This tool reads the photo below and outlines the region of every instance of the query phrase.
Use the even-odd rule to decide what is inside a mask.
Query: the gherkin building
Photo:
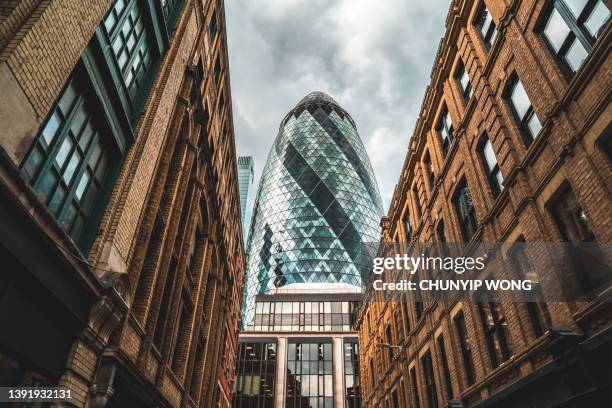
[[[351,116],[328,95],[321,92],[313,92],[304,97],[284,118],[267,160],[257,194],[248,245],[249,253],[246,276],[243,324],[248,324],[253,316],[256,295],[270,294],[280,287],[286,289],[318,286],[361,287],[364,273],[370,270],[371,260],[363,244],[378,242],[380,235],[381,199],[369,159]]]

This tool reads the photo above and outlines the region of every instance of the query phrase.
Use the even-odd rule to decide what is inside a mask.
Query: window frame
[[[512,354],[504,326],[507,322],[506,318],[503,312],[501,303],[486,301],[477,303],[483,331],[485,338],[492,368],[494,369],[498,367],[503,363],[509,360]]]
[[[171,37],[175,30],[178,18],[182,10],[186,0],[160,0],[160,5],[167,32],[168,37]],[[167,7],[169,3],[173,3],[168,7]]]
[[[447,156],[454,141],[454,128],[451,115],[447,105],[444,104],[437,122],[436,131],[439,136],[443,152],[445,157]],[[447,122],[446,119],[447,117],[451,125],[449,127]]]
[[[440,359],[442,364],[442,373],[444,378],[445,388],[447,399],[449,401],[452,399],[453,395],[451,376],[450,368],[448,362],[448,357],[444,340],[444,334],[440,334],[436,339],[436,344],[440,355]]]
[[[425,150],[425,152],[423,156],[422,161],[430,188],[430,191],[433,191],[435,184],[435,173],[433,169],[433,164],[429,150]]]
[[[115,13],[115,0],[103,18],[98,28],[100,44],[103,50],[102,55],[113,79],[113,84],[125,106],[131,126],[135,126],[147,98],[160,64],[161,58],[167,46],[163,45],[156,29],[159,25],[149,11],[149,5],[138,0],[125,0],[125,6],[119,14]],[[118,37],[123,34],[123,25],[132,13],[132,9],[137,11],[142,23],[142,30],[130,52],[126,51],[129,47],[129,41],[127,37],[122,45],[123,53],[128,53],[129,57],[122,69],[114,49],[114,44]],[[141,60],[135,75],[140,78],[133,78],[129,86],[126,78],[127,72],[132,70],[137,57]],[[148,55],[148,64],[139,75],[140,70],[144,63],[140,54],[141,45],[146,43]],[[114,24],[110,29],[105,23],[112,13],[116,19]],[[128,37],[136,30],[137,23],[135,21]],[[131,92],[131,87],[137,80],[141,82]],[[164,20],[161,16],[160,21],[163,25]],[[161,2],[157,5],[161,7]]]
[[[112,129],[106,116],[93,114],[102,108],[102,103],[96,93],[92,81],[83,66],[79,63],[57,97],[20,165],[20,173],[37,197],[83,253],[87,253],[92,243],[120,165],[124,146]],[[94,169],[79,197],[77,193],[84,176],[90,170],[89,161],[98,145],[102,148]],[[41,197],[44,192],[39,190],[49,172],[54,172],[57,178],[47,196]],[[49,143],[45,134],[53,117],[60,117],[61,122],[57,126]],[[52,201],[63,183],[66,190],[59,207],[55,210],[51,207]],[[63,178],[74,157],[82,150],[82,157],[77,162],[68,182]],[[66,154],[61,164],[57,162],[57,157],[69,137],[74,143]],[[64,225],[64,218],[76,199],[77,211],[69,226]],[[88,210],[81,205],[86,203],[93,182],[99,186]],[[36,151],[40,155],[41,148],[43,153],[41,160],[32,171],[27,170]],[[78,217],[85,212],[86,220],[83,224],[78,235],[73,235]],[[69,108],[63,108],[64,99],[70,88],[75,93]],[[85,147],[81,146],[81,137],[90,125],[91,133]],[[106,167],[99,181],[95,181],[100,163],[106,159]],[[73,127],[81,114],[82,120],[81,124],[75,136]],[[68,109],[64,114],[63,109]]]
[[[473,237],[475,236],[478,229],[478,221],[472,194],[469,188],[467,181],[464,176],[458,184],[453,196],[452,202],[461,228],[462,237],[465,242],[470,242]],[[464,191],[468,192],[470,199],[470,205],[466,214],[462,214],[460,209],[461,205],[460,201],[464,195],[465,197]],[[468,225],[470,229],[467,229]]]
[[[564,76],[569,80],[580,70],[601,34],[609,23],[611,18],[609,13],[607,20],[602,24],[597,33],[593,35],[585,24],[588,19],[592,14],[599,2],[605,7],[608,6],[601,0],[587,0],[587,1],[579,16],[575,16],[568,5],[562,0],[553,0],[548,7],[544,9],[537,25],[537,30],[549,51],[560,66]],[[547,27],[555,11],[557,12],[566,25],[569,31],[558,49],[558,51],[546,32]],[[580,64],[574,71],[566,56],[577,40],[586,52],[586,56]]]
[[[421,357],[421,364],[423,372],[424,378],[425,391],[427,403],[429,408],[438,408],[437,388],[435,378],[435,369],[433,365],[433,361],[431,351],[427,350]]]
[[[486,132],[481,137],[481,139],[478,145],[478,151],[484,171],[486,175],[494,198],[498,197],[504,189],[503,181],[504,179],[493,146]],[[487,144],[490,146],[495,162],[492,167],[488,160],[485,152]],[[498,175],[501,179],[501,182],[498,178]]]
[[[517,73],[513,72],[508,81],[505,91],[503,95],[515,121],[526,148],[528,148],[538,136],[541,132],[543,127],[541,122],[535,111],[532,101]],[[519,85],[521,86],[530,104],[530,105],[521,119],[518,112],[512,99],[514,92]],[[534,116],[540,127],[537,134],[533,134],[528,125]]]
[[[473,95],[473,89],[470,77],[465,65],[460,57],[455,73],[455,79],[458,87],[462,96],[464,103],[467,104],[471,99]],[[462,81],[464,74],[467,79],[467,84],[465,88],[463,86]]]
[[[469,334],[467,330],[467,324],[464,313],[461,309],[453,318],[453,322],[457,334],[459,338],[459,344],[462,357],[463,367],[465,371],[465,379],[468,386],[470,386],[475,383],[476,379],[475,370],[473,359],[473,355],[470,346],[470,341]]]
[[[408,242],[412,241],[414,232],[413,230],[412,221],[410,215],[410,213],[407,206],[404,213],[403,217],[403,221],[404,227],[406,231],[406,236],[407,242]]]
[[[409,375],[411,383],[411,385],[413,389],[413,401],[416,408],[420,408],[420,398],[419,394],[418,383],[416,367],[416,362],[409,370]]]
[[[498,32],[497,25],[490,11],[484,2],[481,2],[475,15],[473,22],[473,24],[477,30],[480,38],[484,45],[485,49],[488,52],[492,48],[494,43],[498,36]],[[487,13],[490,17],[491,21],[486,33],[483,33],[484,25],[485,20],[486,22],[486,17]]]

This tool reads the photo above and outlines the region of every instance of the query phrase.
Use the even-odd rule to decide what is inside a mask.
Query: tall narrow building
[[[364,246],[379,240],[379,222],[382,211],[381,200],[368,157],[352,117],[329,96],[320,92],[313,92],[301,100],[284,118],[264,169],[256,200],[249,243],[243,318],[244,329],[239,340],[238,373],[234,406],[299,407],[358,407],[360,403],[357,335],[352,329],[361,294],[365,271],[369,271],[370,259]]]
[[[251,217],[251,212],[253,191],[254,171],[254,162],[252,156],[240,156],[238,159],[238,179],[240,199],[241,217],[243,232],[243,240],[246,246]]]

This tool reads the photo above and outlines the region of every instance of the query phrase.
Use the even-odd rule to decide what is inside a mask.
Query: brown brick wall
[[[421,113],[409,144],[409,151],[383,227],[383,241],[406,242],[404,219],[405,210],[411,214],[414,242],[436,242],[436,226],[443,219],[448,242],[462,242],[462,235],[452,199],[460,179],[465,178],[472,194],[478,225],[474,240],[488,242],[512,242],[522,235],[526,241],[560,241],[560,235],[547,205],[562,183],[568,183],[586,214],[597,240],[610,243],[612,232],[609,215],[612,211],[612,165],[596,142],[604,136],[612,115],[610,104],[610,76],[612,61],[609,57],[611,30],[607,27],[579,71],[571,79],[565,76],[537,30],[536,23],[542,14],[545,1],[485,1],[498,28],[497,39],[488,52],[472,20],[481,2],[465,0],[452,2],[447,21],[446,32],[435,60],[431,82],[424,98]],[[477,305],[468,303],[446,304],[434,301],[423,301],[424,314],[417,320],[412,300],[406,304],[410,326],[394,333],[395,343],[404,346],[403,354],[391,363],[378,356],[386,325],[393,324],[393,313],[405,314],[401,302],[383,301],[376,292],[367,295],[359,319],[363,399],[367,407],[382,406],[395,388],[403,393],[401,407],[413,406],[409,367],[415,365],[421,406],[427,406],[421,356],[431,349],[439,404],[447,402],[441,359],[436,338],[443,334],[455,400],[460,398],[466,406],[474,405],[551,359],[545,348],[545,338],[536,338],[530,326],[525,304],[500,303],[508,323],[506,330],[515,360],[492,370]],[[547,303],[552,327],[565,326],[590,333],[610,325],[610,311],[605,304]],[[517,73],[543,126],[535,141],[526,148],[503,92],[512,72]],[[504,191],[494,198],[478,150],[478,143],[485,130],[493,146],[505,183]],[[453,317],[463,311],[472,348],[476,383],[468,387]],[[454,141],[445,157],[436,128],[444,104],[449,109],[454,128]],[[473,89],[473,96],[466,105],[454,76],[460,60],[465,64]],[[427,151],[430,155],[436,178],[432,186],[424,175],[422,160]],[[416,218],[413,185],[417,188],[422,214]],[[371,387],[370,359],[380,363],[374,374],[375,388]],[[593,308],[601,310],[596,324],[585,311]]]
[[[86,260],[67,255],[67,265],[75,268],[93,288],[92,297],[101,295],[91,312],[89,324],[72,345],[60,384],[71,387],[76,395],[74,406],[84,406],[100,396],[108,377],[100,373],[111,366],[132,374],[134,378],[110,385],[118,396],[128,395],[124,387],[139,387],[157,406],[213,406],[221,398],[221,406],[226,406],[234,373],[234,357],[242,292],[242,271],[245,263],[241,227],[225,26],[222,1],[186,0],[168,49],[162,59],[141,116],[135,127],[135,142],[129,146],[93,245]],[[5,2],[0,7],[0,84],[10,86],[12,103],[2,100],[0,118],[25,117],[28,126],[12,126],[8,138],[0,135],[0,145],[12,158],[11,166],[16,169],[105,13],[111,1],[33,1]],[[23,195],[24,184],[9,180],[16,197],[36,201],[29,190]],[[49,216],[39,202],[32,210],[32,219],[44,228],[42,219]],[[209,35],[209,23],[213,17],[217,19],[218,34],[213,42]],[[114,273],[111,287],[103,287],[98,278]],[[214,71],[218,55],[223,72],[217,82]],[[162,221],[158,236],[151,238],[157,217]],[[187,305],[188,318],[182,319],[182,305]],[[66,234],[54,231],[66,242],[72,242]],[[156,330],[161,333],[159,346],[154,343]],[[10,113],[11,104],[19,109],[19,116]],[[222,94],[225,102],[221,111],[219,102]],[[223,394],[214,392],[223,383]],[[8,182],[2,172],[0,182]],[[194,243],[196,228],[200,238]]]

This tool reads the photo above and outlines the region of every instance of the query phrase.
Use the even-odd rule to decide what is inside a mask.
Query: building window
[[[515,246],[509,251],[509,259],[519,279],[529,279],[535,284],[532,290],[536,298],[544,298],[539,284],[539,280],[532,263],[524,250],[524,239],[521,235]],[[549,312],[545,302],[525,302],[525,306],[527,310],[535,338],[538,338],[543,335],[549,326],[550,318]]]
[[[455,325],[459,339],[460,347],[465,370],[466,374],[466,379],[468,386],[473,384],[475,381],[475,374],[472,357],[472,353],[470,344],[470,340],[468,335],[464,317],[463,312],[459,312],[454,319]]]
[[[199,367],[203,366],[203,362],[204,354],[206,343],[204,334],[201,331],[198,336],[198,342],[196,348],[195,358],[194,363],[194,367]],[[190,382],[190,396],[194,401],[198,401],[199,392],[198,385],[202,373],[201,369],[195,369],[192,374]],[[242,356],[241,344],[238,345],[237,364],[237,370],[240,371],[241,365],[240,357]]]
[[[426,152],[423,159],[423,163],[425,168],[425,172],[430,185],[430,189],[433,190],[434,186],[435,178],[435,174],[433,170],[431,159],[429,152]]]
[[[486,170],[488,180],[491,187],[493,196],[496,197],[503,189],[503,178],[497,161],[496,156],[489,138],[485,135],[481,142],[480,151],[480,155]]]
[[[477,227],[476,213],[474,208],[471,193],[464,178],[458,187],[453,199],[454,207],[455,207],[461,228],[463,240],[468,243],[475,234]]]
[[[417,322],[421,319],[423,311],[423,302],[421,301],[415,301],[414,303],[415,309],[415,313]],[[420,296],[420,291],[415,292],[416,297],[417,296]]]
[[[590,226],[590,221],[573,192],[568,185],[562,192],[550,205],[550,209],[557,225],[563,241],[575,244],[567,246],[574,271],[582,291],[575,294],[580,295],[602,290],[609,281],[609,268],[605,263],[605,255],[599,251],[597,245],[588,251],[582,250],[578,244],[585,242],[596,242],[595,236]]]
[[[438,407],[436,386],[435,382],[433,365],[431,355],[429,350],[421,357],[421,365],[422,365],[425,383],[425,389],[429,408],[436,408]]]
[[[438,224],[437,228],[436,229],[437,234],[437,238],[439,242],[446,243],[447,241],[447,237],[446,237],[444,221],[442,219]]]
[[[437,129],[440,135],[443,149],[444,153],[447,154],[450,146],[453,140],[453,126],[449,111],[446,107],[442,110],[442,114],[438,124]]]
[[[412,385],[413,390],[413,399],[414,405],[416,408],[420,408],[420,400],[418,386],[415,367],[413,366],[410,370],[410,377]]]
[[[469,77],[468,73],[462,61],[459,61],[457,71],[455,76],[461,90],[462,96],[465,102],[467,103],[471,97],[473,92],[471,83]]]
[[[302,401],[307,400],[312,408],[325,408],[333,406],[333,396],[332,343],[290,343],[288,347],[286,397],[286,408],[297,408],[302,407]]]
[[[372,390],[372,392],[374,392],[375,386],[375,379],[376,375],[374,367],[373,359],[370,359],[369,363],[370,373],[370,379]]]
[[[143,15],[138,1],[115,0],[104,21],[104,26],[107,32],[116,66],[121,75],[123,84],[132,104],[132,111],[137,111],[144,101],[146,84],[153,67],[153,59],[157,57],[151,45],[151,41],[143,20]]]
[[[416,183],[412,186],[412,190],[413,200],[415,204],[416,216],[416,220],[419,221],[422,213],[422,211],[419,194],[418,193],[418,189]]]
[[[153,343],[157,350],[161,352],[165,334],[166,336],[166,327],[167,323],[170,319],[169,318],[170,307],[175,286],[174,286],[176,277],[177,263],[176,255],[173,252],[168,272],[167,278],[164,284],[164,290],[162,295],[158,318],[155,324]]]
[[[439,247],[439,251],[441,256],[445,257],[449,255],[449,247],[446,243],[448,242],[445,230],[445,225],[443,219],[442,221],[441,219],[436,228],[436,235],[437,239],[440,244]]]
[[[186,347],[189,340],[189,323],[191,319],[193,310],[193,305],[190,301],[190,295],[186,293],[185,288],[181,301],[180,314],[178,324],[176,327],[176,333],[173,334],[174,342],[171,361],[172,361],[171,367],[174,372],[177,373],[183,368],[186,363]]]
[[[217,34],[217,16],[216,11],[212,11],[211,19],[208,26],[208,32],[211,45],[215,41]]]
[[[276,364],[277,356],[275,343],[239,343],[238,350],[237,372],[235,392],[233,395],[233,407],[240,407],[255,406],[269,407],[273,406],[276,370]]]
[[[404,217],[404,223],[406,230],[406,237],[407,241],[411,241],[413,236],[413,232],[411,222],[410,215],[407,209],[406,209]]]
[[[110,174],[112,165],[118,158],[112,137],[105,125],[98,122],[98,110],[93,106],[77,79],[72,77],[49,116],[22,165],[22,173],[37,195],[83,252],[87,251],[95,233],[95,229],[101,216],[102,207],[105,203],[104,190],[112,182]]]
[[[394,389],[392,392],[392,407],[395,408],[400,408],[399,402],[397,389]]]
[[[260,331],[350,331],[356,320],[356,315],[358,307],[355,302],[282,302],[256,302],[253,322],[249,326],[249,330]]]
[[[196,227],[196,230],[193,237],[191,246],[190,251],[188,267],[188,277],[191,281],[193,283],[197,277],[200,271],[196,267],[196,254],[197,248],[201,243],[203,238],[199,228]]]
[[[408,300],[406,295],[404,295],[401,301],[403,319],[404,323],[404,327],[405,335],[407,337],[410,332],[410,320],[408,310]]]
[[[474,21],[475,25],[480,32],[482,38],[486,48],[488,51],[492,45],[495,40],[497,34],[497,30],[495,22],[494,22],[490,13],[485,4],[483,3],[480,8]]]
[[[528,146],[538,134],[541,128],[541,124],[533,108],[530,100],[520,80],[516,74],[514,74],[509,84],[507,93],[512,112],[518,123],[525,145]]]
[[[437,339],[438,351],[439,349],[441,364],[442,362],[442,368],[444,379],[446,395],[448,400],[451,400],[453,395],[451,380],[451,376],[449,367],[448,362],[448,357],[445,348],[444,339],[442,334]]]
[[[218,55],[216,59],[214,70],[214,75],[216,83],[219,84],[219,80],[221,75],[221,65],[220,56]]]
[[[478,307],[484,331],[492,367],[495,368],[508,359],[511,355],[507,341],[504,327],[507,323],[504,315],[499,303],[489,302],[480,302]]]
[[[612,125],[609,125],[603,136],[602,136],[598,142],[598,145],[602,150],[607,157],[609,161],[612,161]]]
[[[386,345],[388,361],[389,365],[391,365],[393,361],[394,355],[393,346],[392,348],[393,342],[392,329],[390,325],[391,324],[387,324],[385,330],[385,331],[387,346]]]
[[[579,1],[573,0],[556,0],[545,21],[542,32],[548,46],[556,57],[562,64],[565,69],[572,73],[578,70],[587,56],[610,17],[610,11],[602,0]]]
[[[564,192],[555,200],[551,207],[556,223],[563,240],[567,242],[590,242],[595,241],[595,238],[589,224],[590,224],[586,214],[578,202],[573,192],[570,188],[566,188]]]
[[[343,344],[345,349],[344,356],[345,384],[345,395],[347,408],[361,408],[361,391],[360,382],[359,359],[359,350],[358,343],[355,341],[348,342],[348,341]]]

